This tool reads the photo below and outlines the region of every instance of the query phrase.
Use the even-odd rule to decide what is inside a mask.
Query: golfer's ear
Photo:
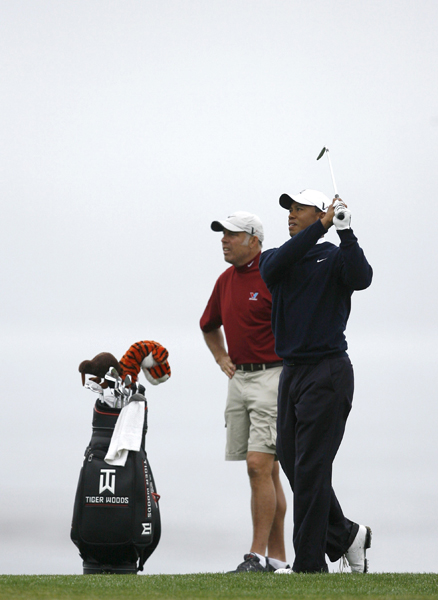
[[[326,212],[322,211],[321,211],[319,212],[318,213],[318,218],[321,219],[326,215]]]

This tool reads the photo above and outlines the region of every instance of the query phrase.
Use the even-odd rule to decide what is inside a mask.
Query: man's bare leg
[[[268,541],[268,556],[285,562],[286,560],[284,537],[284,523],[287,505],[285,496],[280,479],[279,472],[279,462],[275,460],[273,468],[272,477],[276,493],[276,510]]]
[[[247,452],[247,465],[251,488],[251,507],[253,526],[253,539],[250,551],[265,556],[269,545],[270,557],[285,561],[285,556],[283,526],[286,504],[284,495],[279,478],[278,464],[274,460],[274,455],[260,452]]]

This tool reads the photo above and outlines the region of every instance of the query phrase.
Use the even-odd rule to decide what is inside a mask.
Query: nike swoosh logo
[[[322,258],[324,259],[318,259],[317,262],[318,263],[322,262],[328,259],[326,258]]]

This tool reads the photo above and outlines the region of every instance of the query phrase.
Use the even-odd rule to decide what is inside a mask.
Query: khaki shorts
[[[280,366],[263,371],[249,372],[237,371],[228,384],[228,393],[225,417],[227,435],[225,460],[246,460],[247,452],[254,451],[276,455],[276,429],[278,385],[282,367]]]

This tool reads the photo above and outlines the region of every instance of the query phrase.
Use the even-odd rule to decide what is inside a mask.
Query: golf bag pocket
[[[113,466],[106,463],[105,458],[111,438],[111,433],[117,419],[117,409],[102,408],[97,402],[95,408],[92,439],[86,451],[77,489],[73,515],[71,537],[85,563],[94,563],[113,566],[131,564],[137,564],[136,570],[142,570],[144,563],[155,549],[159,541],[161,532],[160,516],[158,504],[159,497],[155,489],[155,484],[143,443],[138,453],[130,450],[125,466]]]

